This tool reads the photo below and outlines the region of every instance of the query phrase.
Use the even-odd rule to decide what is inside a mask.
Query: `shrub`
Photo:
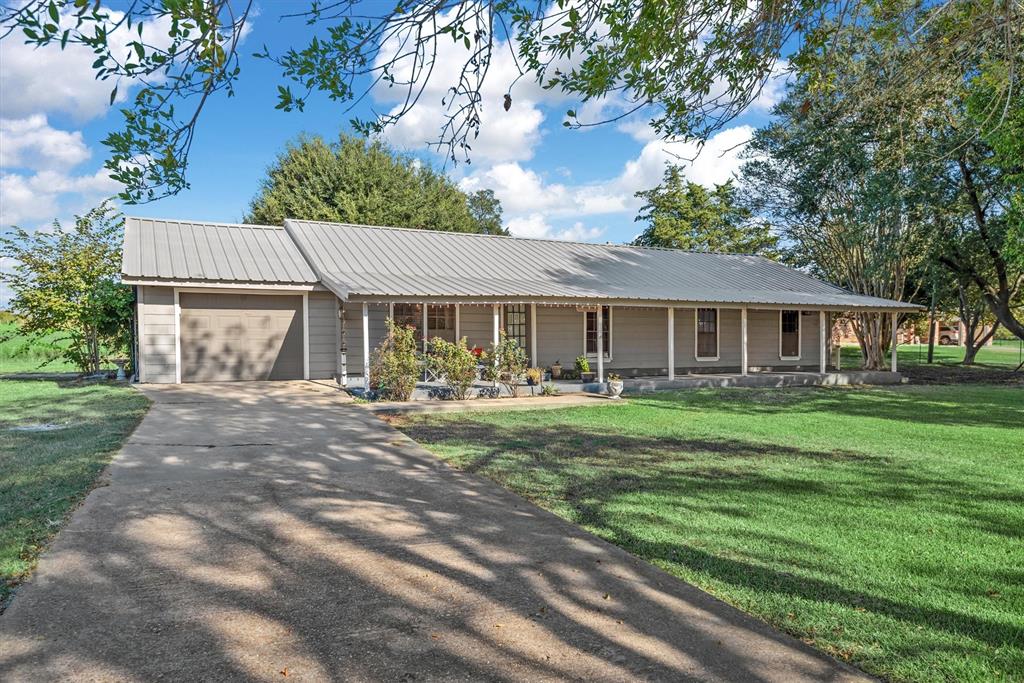
[[[526,372],[526,376],[528,381],[534,385],[541,385],[543,377],[543,371],[539,368],[529,368]]]
[[[415,388],[420,369],[418,364],[417,347],[414,328],[397,325],[389,318],[386,322],[388,333],[386,338],[375,351],[372,363],[370,386],[385,400],[409,401]]]
[[[498,345],[493,348],[491,355],[493,359],[498,381],[505,386],[513,397],[517,397],[519,393],[519,386],[523,379],[528,365],[527,355],[514,338],[508,337],[502,330]]]
[[[559,391],[557,387],[553,384],[546,384],[542,386],[541,393],[544,396],[551,396],[558,395]]]
[[[590,372],[590,368],[589,361],[585,355],[579,355],[575,360],[575,367],[577,372],[581,374]]]
[[[466,336],[455,343],[439,338],[433,339],[430,343],[426,363],[433,372],[441,377],[453,398],[460,400],[467,399],[476,376],[477,356],[468,348]]]

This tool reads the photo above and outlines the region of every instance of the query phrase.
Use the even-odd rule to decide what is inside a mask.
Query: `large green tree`
[[[9,306],[18,318],[21,333],[41,338],[57,331],[64,334],[50,340],[63,355],[85,372],[97,372],[103,363],[104,355],[123,356],[128,353],[132,313],[132,290],[119,282],[123,219],[110,204],[105,203],[76,218],[74,226],[67,230],[57,220],[49,231],[32,231],[15,227],[0,237],[0,256],[12,258],[15,266],[1,276],[14,293]]]
[[[661,185],[635,194],[645,202],[635,220],[646,223],[648,227],[633,241],[636,245],[674,248],[692,251],[759,254],[774,258],[778,256],[778,237],[772,233],[767,221],[753,219],[751,211],[740,203],[735,185],[730,181],[710,190],[699,184],[686,180],[680,167],[671,164],[665,171]]]
[[[445,175],[414,158],[396,153],[381,142],[341,134],[336,143],[328,143],[318,137],[303,137],[287,146],[268,170],[245,218],[245,222],[278,225],[287,217],[358,224],[408,227],[459,232],[502,233],[500,203],[489,193],[467,196]]]
[[[595,126],[635,113],[647,117],[655,131],[666,139],[705,139],[741,114],[780,72],[815,69],[811,86],[828,89],[843,54],[836,28],[868,26],[880,39],[914,48],[896,78],[866,92],[872,101],[898,99],[906,85],[968,76],[970,66],[958,60],[962,50],[979,46],[1018,45],[1024,6],[1017,0],[751,0],[557,0],[545,2],[478,0],[375,2],[355,0],[309,0],[288,5],[281,19],[306,23],[308,40],[259,53],[281,69],[278,109],[301,110],[323,95],[348,113],[378,86],[392,89],[397,106],[355,122],[361,132],[379,131],[408,115],[426,93],[435,93],[444,114],[435,143],[451,159],[469,158],[484,109],[515,108],[521,89],[540,84],[569,105],[603,100],[610,105],[596,119],[584,119],[568,108],[565,124],[570,127]],[[255,0],[136,0],[113,10],[105,3],[82,0],[27,0],[0,7],[0,35],[55,49],[82,44],[94,52],[96,76],[113,84],[141,84],[124,110],[123,125],[104,140],[110,151],[106,166],[125,186],[124,197],[137,203],[187,188],[185,169],[195,131],[213,94],[231,94],[242,73],[238,50],[254,16]],[[1014,88],[1019,66],[992,90],[991,108],[998,111]],[[497,77],[503,96],[485,97],[485,84]],[[943,25],[943,40],[933,40],[922,25]],[[490,68],[503,53],[513,55],[509,67]]]

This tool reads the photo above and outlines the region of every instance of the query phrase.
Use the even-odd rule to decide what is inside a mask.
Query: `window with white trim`
[[[782,310],[780,313],[780,359],[797,359],[801,356],[800,341],[800,312],[797,310]]]
[[[718,359],[718,308],[697,308],[696,313],[696,359]]]
[[[585,314],[585,346],[587,355],[596,356],[597,352],[597,311],[587,311]],[[611,356],[611,345],[612,341],[611,330],[611,314],[609,306],[601,306],[602,320],[602,333],[603,354],[606,358]]]

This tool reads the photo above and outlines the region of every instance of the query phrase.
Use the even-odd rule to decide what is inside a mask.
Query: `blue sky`
[[[583,131],[569,131],[562,126],[563,113],[570,107],[592,117],[598,109],[614,111],[614,101],[580,106],[522,80],[513,91],[513,107],[505,113],[501,99],[514,73],[507,56],[494,62],[485,92],[483,127],[470,164],[448,165],[447,172],[466,189],[494,188],[505,208],[505,222],[515,235],[618,242],[631,240],[641,228],[633,221],[637,205],[632,193],[656,185],[670,156],[692,157],[692,146],[669,145],[653,137],[643,118]],[[0,224],[36,228],[83,211],[119,189],[101,169],[105,151],[99,140],[120,123],[120,114],[107,106],[111,84],[93,81],[90,68],[93,57],[87,50],[47,48],[35,51],[12,38],[0,42]],[[240,220],[265,170],[286,141],[305,131],[329,138],[349,129],[349,117],[339,104],[315,97],[301,114],[276,111],[276,86],[282,82],[276,67],[250,55],[266,43],[273,52],[309,41],[309,28],[300,20],[279,20],[282,3],[264,3],[242,47],[242,75],[234,98],[218,95],[204,111],[192,151],[188,176],[192,188],[176,196],[122,210],[129,214],[231,222]],[[712,139],[695,162],[683,162],[691,179],[706,184],[725,181],[736,171],[740,149],[754,127],[762,124],[782,85],[771,86],[750,111]],[[448,83],[437,75],[413,115],[383,135],[391,145],[439,166],[443,160],[426,148],[437,134],[441,113],[440,97]],[[362,116],[392,107],[390,92],[378,91],[356,113]],[[446,63],[455,64],[461,47],[441,55],[440,75]],[[122,84],[121,93],[130,92],[130,84]]]

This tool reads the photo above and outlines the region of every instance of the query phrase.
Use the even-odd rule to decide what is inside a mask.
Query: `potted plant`
[[[542,380],[542,372],[540,368],[528,368],[526,374],[527,384],[530,386],[537,386],[541,384]]]
[[[560,360],[556,360],[550,367],[551,377],[554,380],[560,379],[562,374],[562,367],[560,364]]]
[[[610,397],[616,399],[620,398],[624,385],[621,376],[615,373],[609,373],[607,377],[608,379],[608,393]]]
[[[585,355],[580,355],[575,360],[575,366],[582,382],[587,383],[593,382],[597,373],[591,372],[589,362],[589,361]]]

